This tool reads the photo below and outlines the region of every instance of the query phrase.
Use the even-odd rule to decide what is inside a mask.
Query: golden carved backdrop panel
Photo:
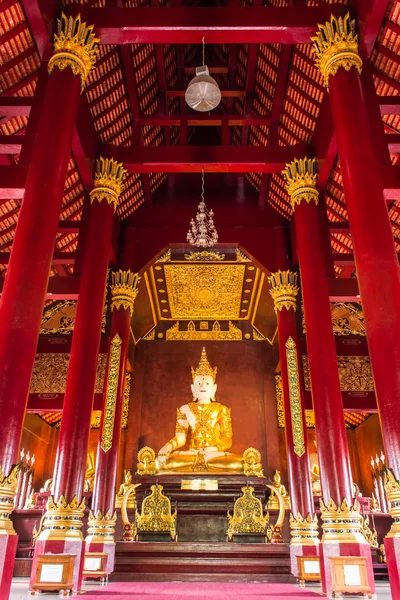
[[[341,388],[342,391],[353,392],[374,392],[374,385],[371,366],[369,357],[363,356],[338,356],[338,366]],[[308,356],[302,356],[304,379],[305,390],[311,390],[311,383]]]
[[[239,319],[245,269],[245,265],[229,264],[165,264],[164,269],[169,302],[172,319]]]
[[[64,393],[66,388],[67,373],[68,371],[69,354],[65,353],[44,353],[36,355],[31,382],[30,393],[44,394],[55,393]],[[107,354],[99,354],[98,360],[96,380],[95,393],[102,393],[103,391],[106,366]]]

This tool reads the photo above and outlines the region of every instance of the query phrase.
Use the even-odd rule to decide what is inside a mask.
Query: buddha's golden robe
[[[177,450],[171,453],[162,467],[167,470],[184,471],[230,471],[243,472],[243,460],[241,456],[227,452],[232,444],[232,436],[231,413],[229,408],[218,402],[203,404],[191,402],[177,410],[176,429],[175,436],[170,442],[174,448],[179,444],[178,439],[179,434],[184,434],[186,438],[186,447],[189,440],[188,450]]]

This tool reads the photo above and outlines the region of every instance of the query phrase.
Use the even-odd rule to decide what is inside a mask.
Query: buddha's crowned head
[[[215,383],[217,371],[217,367],[212,368],[208,361],[205,348],[203,347],[200,361],[198,366],[195,370],[192,366],[191,373],[192,371],[192,383],[191,388],[194,399],[199,401],[201,403],[208,403],[215,398],[217,387],[216,383]]]

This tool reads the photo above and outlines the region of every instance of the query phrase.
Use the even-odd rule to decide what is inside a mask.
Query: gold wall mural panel
[[[370,358],[365,356],[337,356],[340,382],[342,391],[351,392],[373,392],[375,391],[370,360]],[[305,390],[311,391],[311,383],[309,365],[307,356],[302,356]]]
[[[172,319],[223,319],[228,320],[240,318],[242,292],[245,270],[245,265],[229,264],[164,264],[164,270],[171,314]]]
[[[361,305],[362,304],[356,303],[335,302],[331,304],[332,323],[335,336],[348,336],[353,335],[366,337],[366,333],[364,317]],[[303,333],[306,333],[304,314],[304,309],[302,304],[302,321]]]
[[[65,394],[68,369],[69,357],[69,353],[40,353],[36,355],[31,382],[30,393],[43,394],[56,393]],[[103,391],[107,358],[107,354],[99,354],[97,368],[95,389],[95,393],[102,393]]]

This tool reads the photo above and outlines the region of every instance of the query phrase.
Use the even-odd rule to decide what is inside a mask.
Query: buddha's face
[[[216,393],[217,386],[211,376],[196,376],[191,387],[193,397],[197,399],[201,403],[209,403],[214,397]]]

